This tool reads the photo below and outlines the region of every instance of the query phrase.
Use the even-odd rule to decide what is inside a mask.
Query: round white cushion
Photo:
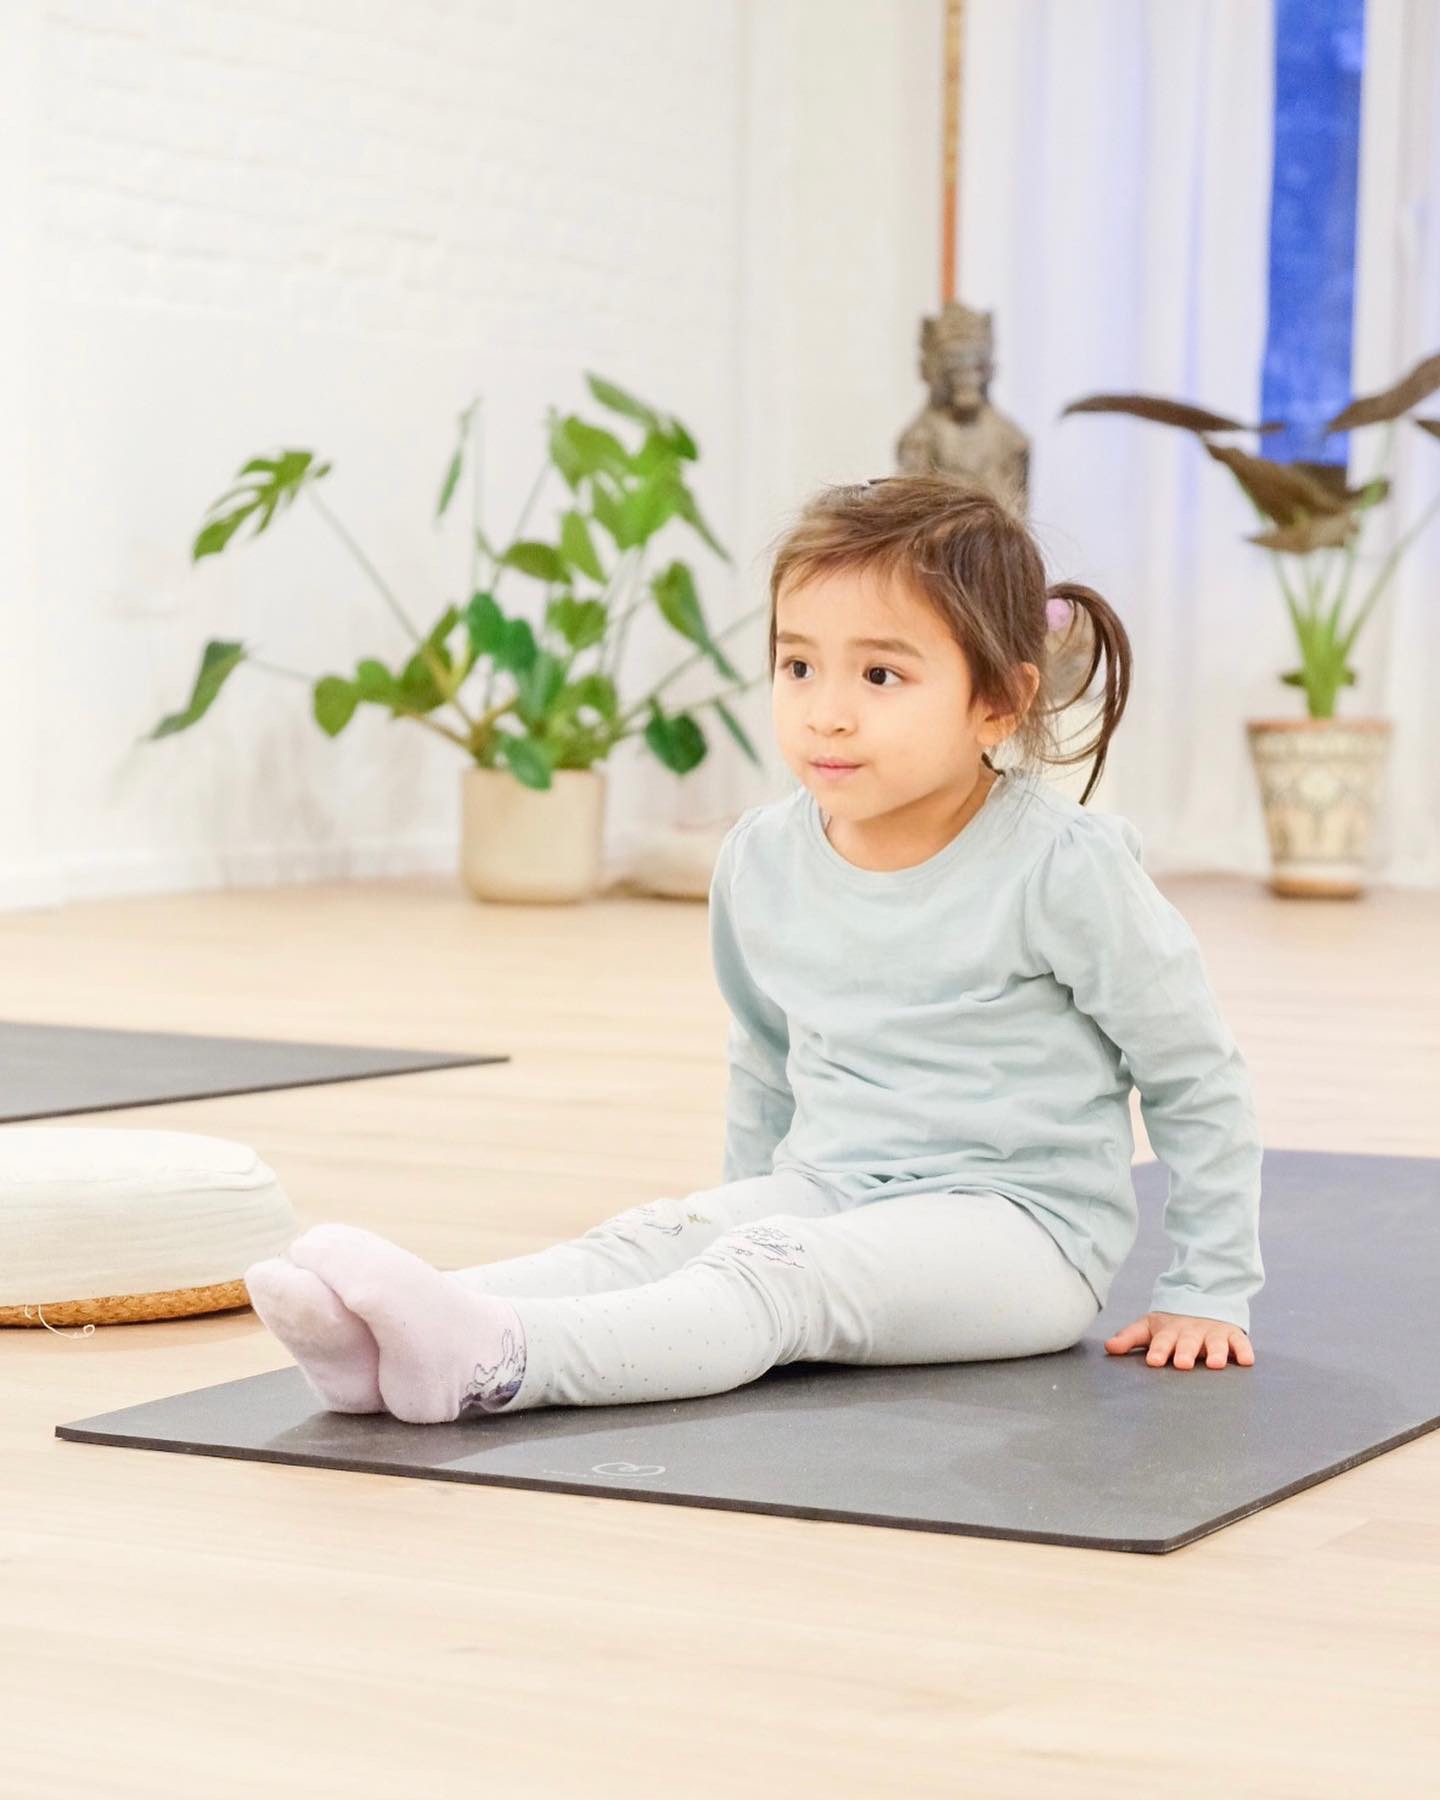
[[[628,884],[643,892],[674,898],[708,898],[720,845],[739,815],[730,814],[717,821],[647,828],[636,838],[627,869]]]
[[[300,1231],[300,1221],[274,1173],[249,1146],[221,1138],[176,1131],[66,1126],[22,1127],[0,1128],[0,1308],[179,1290],[238,1281],[251,1263],[280,1253]]]

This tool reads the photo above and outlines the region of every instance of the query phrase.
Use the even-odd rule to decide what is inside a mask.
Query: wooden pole
[[[957,284],[960,150],[959,137],[962,74],[963,0],[945,0],[942,181],[941,307],[956,298]]]

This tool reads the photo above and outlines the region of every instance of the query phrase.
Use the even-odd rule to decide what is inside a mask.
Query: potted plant
[[[1230,470],[1265,528],[1247,539],[1269,552],[1294,627],[1301,663],[1278,679],[1304,691],[1308,717],[1248,720],[1245,727],[1263,801],[1272,858],[1271,890],[1280,895],[1354,897],[1362,891],[1378,786],[1390,739],[1391,721],[1379,717],[1336,718],[1337,698],[1357,678],[1350,659],[1357,638],[1406,549],[1440,506],[1438,498],[1392,546],[1351,616],[1344,616],[1366,516],[1391,490],[1385,474],[1398,422],[1440,386],[1440,354],[1429,356],[1389,389],[1354,400],[1324,426],[1327,435],[1378,424],[1388,426],[1376,475],[1357,488],[1348,487],[1346,470],[1335,464],[1263,458],[1214,439],[1238,431],[1264,435],[1285,428],[1282,421],[1250,426],[1195,406],[1152,396],[1100,394],[1073,402],[1059,416],[1085,412],[1124,413],[1195,433],[1210,456]],[[1440,437],[1440,417],[1412,420],[1432,438]]]
[[[673,518],[687,524],[727,561],[683,477],[699,450],[685,427],[600,377],[586,374],[590,391],[601,405],[643,428],[642,442],[630,450],[605,426],[547,409],[547,455],[509,543],[497,549],[481,529],[478,476],[472,488],[469,600],[450,605],[424,634],[317,491],[333,466],[303,449],[245,462],[234,486],[214,502],[192,546],[192,561],[224,551],[248,521],[256,537],[304,494],[354,555],[416,647],[400,668],[368,657],[349,675],[310,676],[258,660],[243,642],[207,642],[187,708],[163,719],[142,743],[187,730],[205,715],[234,671],[244,664],[309,683],[314,720],[336,738],[363,704],[448,738],[467,758],[462,774],[462,877],[477,899],[574,902],[595,892],[601,884],[605,759],[623,740],[639,735],[664,766],[682,777],[704,760],[709,744],[697,714],[711,707],[747,756],[761,760],[725,699],[748,688],[719,644],[765,608],[757,607],[717,633],[710,632],[689,565],[675,558],[645,578],[642,565],[652,538]],[[638,609],[651,603],[694,651],[632,706],[620,700],[619,666],[629,625]],[[708,661],[731,686],[668,712],[660,696],[686,669]],[[569,490],[552,539],[521,535],[542,487],[553,469]],[[502,609],[497,589],[511,571],[544,589],[539,629],[520,613]],[[458,440],[439,488],[435,524],[455,496],[480,400],[460,415]],[[599,549],[602,536],[614,548],[611,568]],[[479,699],[461,691],[484,676]]]

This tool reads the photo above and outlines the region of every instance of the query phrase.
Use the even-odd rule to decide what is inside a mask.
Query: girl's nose
[[[838,700],[830,701],[821,696],[810,708],[808,722],[810,729],[817,734],[828,735],[835,732],[848,733],[854,729],[853,714]]]

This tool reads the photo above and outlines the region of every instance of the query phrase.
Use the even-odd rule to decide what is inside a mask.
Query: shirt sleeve
[[[774,1151],[789,1129],[795,1105],[787,1074],[789,1034],[785,1012],[758,988],[746,964],[735,926],[734,883],[739,849],[746,821],[743,817],[725,838],[718,854],[709,897],[709,920],[712,961],[717,983],[731,1011],[726,1044],[728,1071],[722,1178],[726,1183],[772,1173]]]
[[[1257,1226],[1263,1146],[1246,1065],[1219,1012],[1193,931],[1140,866],[1140,834],[1131,822],[1113,815],[1089,815],[1073,822],[1046,848],[1027,881],[1022,905],[1027,943],[1120,1051],[1135,1083],[1149,1142],[1170,1173],[1162,1224],[1174,1247],[1173,1259],[1153,1288],[1151,1309],[1222,1320],[1249,1331],[1249,1300],[1265,1283]]]

